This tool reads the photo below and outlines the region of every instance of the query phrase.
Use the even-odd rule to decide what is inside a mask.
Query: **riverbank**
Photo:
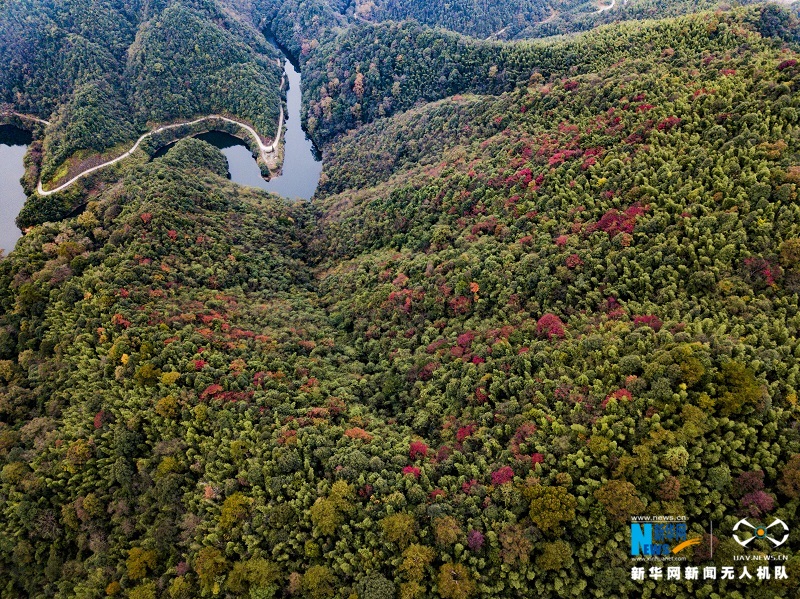
[[[130,158],[140,150],[151,157],[158,150],[181,139],[215,131],[235,136],[251,152],[262,175],[257,182],[251,177],[241,184],[253,186],[287,197],[310,199],[315,192],[322,171],[321,156],[302,128],[301,76],[298,67],[276,42],[271,40],[284,55],[284,70],[280,86],[282,98],[284,90],[288,111],[284,110],[284,100],[281,100],[276,138],[269,143],[249,124],[230,115],[212,114],[185,121],[163,124],[141,135],[129,149],[117,148],[118,155],[112,150],[104,155],[93,155],[82,158],[74,157],[63,164],[59,180],[45,182],[34,170],[29,184],[40,197],[47,197],[65,191],[73,185]],[[8,110],[7,117],[26,122],[26,127],[47,127],[51,123],[41,118]]]
[[[32,134],[28,130],[20,128],[15,124],[1,124],[0,129],[0,191],[0,249],[4,255],[8,255],[14,248],[22,233],[16,224],[16,216],[22,208],[26,199],[26,195],[20,181],[25,172],[24,157],[33,138]]]
[[[189,128],[205,122],[219,121],[237,126],[244,130],[254,142],[259,152],[259,158],[263,164],[269,168],[270,159],[269,154],[273,154],[278,146],[283,128],[284,118],[283,104],[281,101],[279,120],[276,137],[271,144],[267,145],[253,127],[244,122],[221,115],[214,114],[201,117],[192,121],[187,121],[161,126],[146,133],[137,139],[132,148],[115,158],[89,168],[53,189],[45,190],[40,178],[37,184],[37,193],[45,197],[62,191],[78,181],[89,176],[93,173],[118,163],[134,154],[144,141],[150,138],[165,132],[183,127]],[[196,135],[195,131],[182,135],[172,141]]]

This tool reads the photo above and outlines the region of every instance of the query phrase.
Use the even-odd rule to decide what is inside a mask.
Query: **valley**
[[[740,521],[791,523],[800,504],[800,300],[800,17],[794,5],[662,2],[592,3],[441,3],[317,0],[63,0],[9,0],[0,4],[0,102],[41,121],[0,136],[3,225],[15,217],[26,234],[2,231],[14,248],[0,262],[0,597],[455,599],[551,597],[790,597],[800,592],[800,544],[792,534],[777,548],[758,538],[747,550],[732,535]],[[680,579],[637,570],[631,525],[650,515],[686,522]],[[722,568],[767,550],[781,559],[768,578],[684,576],[694,568]]]

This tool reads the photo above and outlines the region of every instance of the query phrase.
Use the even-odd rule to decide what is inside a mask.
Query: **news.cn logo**
[[[631,532],[631,556],[665,556],[678,553],[688,547],[700,544],[701,537],[688,538],[688,529],[686,521],[670,521],[659,518],[648,521],[631,522],[630,526]]]
[[[770,541],[774,547],[778,547],[787,541],[789,536],[789,527],[781,519],[775,519],[769,526],[757,525],[753,525],[745,519],[741,519],[733,527],[734,532],[733,537],[736,542],[743,547],[747,547],[751,542],[757,539],[764,539]]]
[[[701,544],[701,537],[688,538],[687,518],[679,516],[631,516],[631,555],[636,563],[631,568],[631,581],[657,583],[661,581],[702,581],[707,584],[717,580],[762,583],[773,581],[784,581],[789,579],[786,562],[790,556],[777,553],[773,554],[756,551],[745,551],[740,554],[731,556],[734,562],[753,562],[745,564],[678,565],[688,558],[675,555],[687,547]],[[775,519],[768,525],[764,523],[753,524],[746,519],[741,519],[733,526],[732,537],[743,548],[752,549],[756,547],[755,538],[769,541],[773,547],[779,547],[789,539],[789,528],[783,520]],[[708,555],[704,554],[703,560],[714,560],[714,543],[708,542]],[[713,539],[713,522],[709,522],[708,538]]]

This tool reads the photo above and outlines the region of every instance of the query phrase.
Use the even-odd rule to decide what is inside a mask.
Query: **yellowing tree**
[[[468,570],[463,564],[453,563],[447,563],[440,566],[438,581],[438,591],[441,597],[445,599],[465,599],[470,597],[475,594],[477,587]]]

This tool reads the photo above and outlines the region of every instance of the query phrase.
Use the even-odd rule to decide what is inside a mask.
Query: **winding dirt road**
[[[548,17],[540,22],[536,23],[536,25],[541,25],[549,23],[553,21],[559,14],[560,13],[551,6],[549,6],[550,13]]]
[[[611,0],[611,4],[606,6],[598,6],[598,11],[597,9],[596,13],[601,13],[612,9],[615,5],[616,0]]]
[[[7,111],[9,112],[0,113],[0,117],[6,117],[13,116],[24,119],[33,121],[42,124],[46,125],[50,125],[50,121],[45,120],[31,115],[28,115],[11,111]]]
[[[195,125],[205,121],[218,120],[237,125],[249,133],[258,145],[262,159],[266,161],[266,154],[274,152],[283,126],[284,115],[282,105],[281,105],[279,121],[278,136],[272,144],[265,145],[255,130],[245,123],[220,115],[210,115],[191,121],[162,126],[142,135],[135,143],[132,148],[116,158],[85,170],[68,181],[51,190],[44,190],[41,179],[38,181],[37,192],[43,196],[48,196],[62,191],[75,182],[97,171],[117,163],[131,156],[139,147],[142,142],[148,138],[163,131],[182,127]],[[189,133],[186,137],[196,135],[193,133]]]
[[[117,163],[131,156],[147,138],[164,131],[181,127],[195,125],[205,121],[211,121],[215,120],[222,121],[236,125],[245,130],[255,141],[259,149],[262,160],[266,161],[266,155],[275,151],[282,132],[284,121],[284,115],[283,102],[281,102],[279,119],[276,137],[272,144],[264,144],[255,129],[246,123],[217,114],[208,115],[194,120],[161,126],[142,135],[129,150],[117,157],[83,171],[68,181],[51,190],[45,190],[40,177],[37,186],[38,194],[45,197],[62,191],[77,181],[93,173]],[[8,112],[0,115],[1,116],[13,116],[38,122],[49,126],[50,122],[39,118],[14,112]],[[285,82],[285,74],[281,81],[281,91]],[[190,133],[183,137],[193,136],[195,133]]]
[[[549,16],[545,19],[539,22],[531,23],[531,25],[541,25],[549,23],[553,21],[560,13],[551,6],[548,6],[550,12]],[[488,36],[484,41],[490,41],[494,38],[497,38],[510,28],[507,26]],[[613,1],[612,4],[613,7]]]

